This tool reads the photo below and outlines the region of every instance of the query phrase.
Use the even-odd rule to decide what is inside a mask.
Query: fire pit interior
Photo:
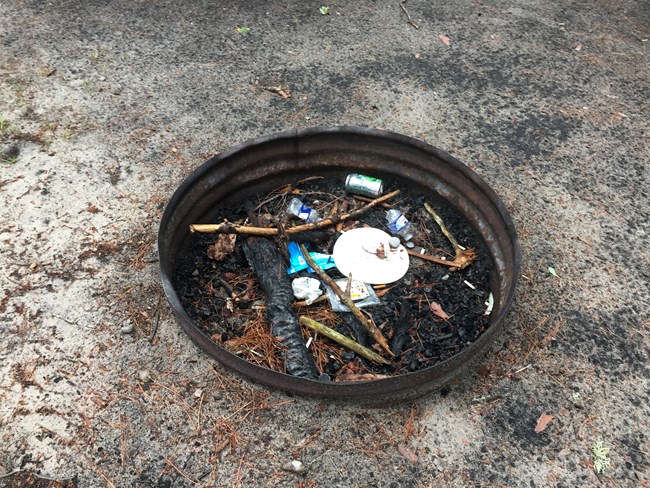
[[[235,370],[258,381],[290,391],[321,396],[392,401],[411,398],[441,386],[478,360],[500,328],[514,291],[520,258],[518,243],[512,222],[496,194],[470,169],[440,150],[401,135],[370,129],[342,127],[313,129],[270,136],[237,146],[207,161],[182,184],[168,205],[161,224],[159,242],[164,290],[182,327],[202,349]]]

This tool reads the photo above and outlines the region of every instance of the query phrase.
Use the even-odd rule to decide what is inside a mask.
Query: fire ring
[[[442,387],[459,374],[469,371],[486,352],[505,327],[505,317],[512,302],[520,269],[521,250],[513,222],[501,199],[476,173],[446,152],[410,137],[377,129],[344,126],[328,128],[318,127],[270,135],[237,145],[211,158],[195,170],[174,193],[166,208],[160,224],[158,239],[161,277],[164,291],[179,325],[202,350],[230,369],[257,382],[296,394],[356,400],[362,403],[385,404],[412,399]],[[470,222],[485,243],[493,268],[490,280],[494,303],[490,326],[470,345],[456,355],[429,368],[414,372],[376,380],[352,382],[324,382],[292,376],[255,365],[226,350],[202,332],[183,307],[172,281],[178,257],[189,241],[189,224],[205,221],[216,206],[222,203],[241,202],[258,193],[313,175],[339,175],[350,171],[377,174],[387,179],[398,178],[446,201],[448,205]]]

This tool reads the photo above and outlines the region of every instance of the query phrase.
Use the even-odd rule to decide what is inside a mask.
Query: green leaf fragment
[[[593,444],[592,449],[593,459],[595,472],[599,474],[603,474],[610,466],[609,453],[610,449],[604,445],[603,441],[599,440]]]

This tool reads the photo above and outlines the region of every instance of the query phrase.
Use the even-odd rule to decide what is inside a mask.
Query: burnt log
[[[272,335],[281,341],[286,348],[284,352],[286,372],[291,375],[305,378],[316,379],[319,375],[312,355],[305,345],[298,319],[293,310],[292,303],[294,299],[290,281],[285,268],[281,254],[275,244],[270,240],[260,237],[250,237],[245,240],[243,247],[246,258],[250,266],[256,275],[266,295],[266,315],[271,328]]]

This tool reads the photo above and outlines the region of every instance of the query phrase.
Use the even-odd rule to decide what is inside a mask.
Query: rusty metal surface
[[[505,325],[504,319],[513,299],[520,268],[521,252],[513,222],[500,198],[476,173],[449,154],[423,142],[399,134],[375,129],[343,126],[330,128],[313,128],[262,137],[233,147],[215,156],[196,169],[179,187],[168,204],[161,221],[158,238],[161,279],[166,296],[181,327],[202,350],[233,370],[260,383],[299,394],[336,398],[347,398],[368,403],[391,402],[411,399],[439,388],[475,363],[487,350]],[[198,328],[183,308],[172,282],[176,260],[189,234],[189,223],[207,223],[214,208],[222,202],[242,201],[247,197],[309,175],[341,174],[352,170],[370,172],[384,179],[399,178],[416,188],[442,197],[459,213],[469,220],[485,241],[494,267],[492,285],[495,301],[491,325],[476,341],[455,356],[428,369],[384,379],[364,382],[322,382],[295,377],[257,366],[229,352],[214,342]]]

